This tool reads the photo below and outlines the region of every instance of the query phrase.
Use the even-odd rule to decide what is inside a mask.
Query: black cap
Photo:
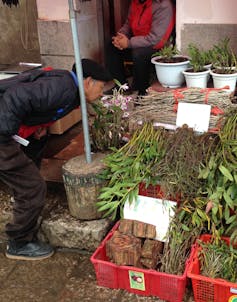
[[[107,82],[113,80],[113,78],[110,74],[108,70],[107,70],[101,65],[94,61],[90,59],[82,59],[81,61],[82,65],[83,75],[84,78],[91,77],[96,80]],[[76,73],[76,67],[74,62],[72,69],[73,72]]]

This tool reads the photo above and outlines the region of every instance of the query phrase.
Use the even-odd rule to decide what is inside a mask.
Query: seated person
[[[125,73],[124,60],[133,61],[133,84],[131,88],[133,91],[138,90],[139,95],[144,95],[149,85],[149,77],[151,65],[151,56],[165,45],[171,36],[175,23],[175,10],[171,0],[132,0],[130,5],[127,19],[125,23],[115,36],[112,37],[112,42],[107,49],[106,60],[107,67],[113,77],[122,84],[127,83]],[[106,94],[110,94],[109,90]]]

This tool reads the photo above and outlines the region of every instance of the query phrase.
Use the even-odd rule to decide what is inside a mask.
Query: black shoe
[[[10,241],[7,246],[6,252],[5,254],[7,258],[19,260],[38,260],[45,259],[53,255],[54,251],[52,247],[46,243],[40,242],[34,241],[36,242],[21,243],[13,241]]]

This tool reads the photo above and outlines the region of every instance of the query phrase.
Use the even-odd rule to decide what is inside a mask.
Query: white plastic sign
[[[173,217],[175,212],[176,202],[168,200],[164,200],[145,196],[138,195],[137,199],[130,203],[126,200],[124,207],[124,219],[130,219],[137,220],[142,222],[151,224],[156,226],[156,239],[160,241],[166,241],[165,236],[167,232],[171,218]]]
[[[181,127],[185,124],[186,124],[191,128],[198,132],[207,132],[209,127],[209,123],[211,110],[211,105],[205,104],[199,104],[179,102],[178,106],[176,124],[177,127]]]

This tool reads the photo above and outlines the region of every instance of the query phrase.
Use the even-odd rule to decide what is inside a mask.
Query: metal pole
[[[87,112],[85,96],[84,90],[83,79],[83,74],[81,61],[80,54],[80,48],[79,44],[78,31],[76,19],[76,10],[74,9],[73,0],[68,0],[69,6],[69,14],[71,23],[72,33],[73,42],[74,46],[75,62],[77,74],[78,81],[79,85],[80,103],[82,115],[82,119],[84,138],[85,147],[86,155],[86,159],[87,163],[91,163],[91,151],[89,135],[88,123]]]

